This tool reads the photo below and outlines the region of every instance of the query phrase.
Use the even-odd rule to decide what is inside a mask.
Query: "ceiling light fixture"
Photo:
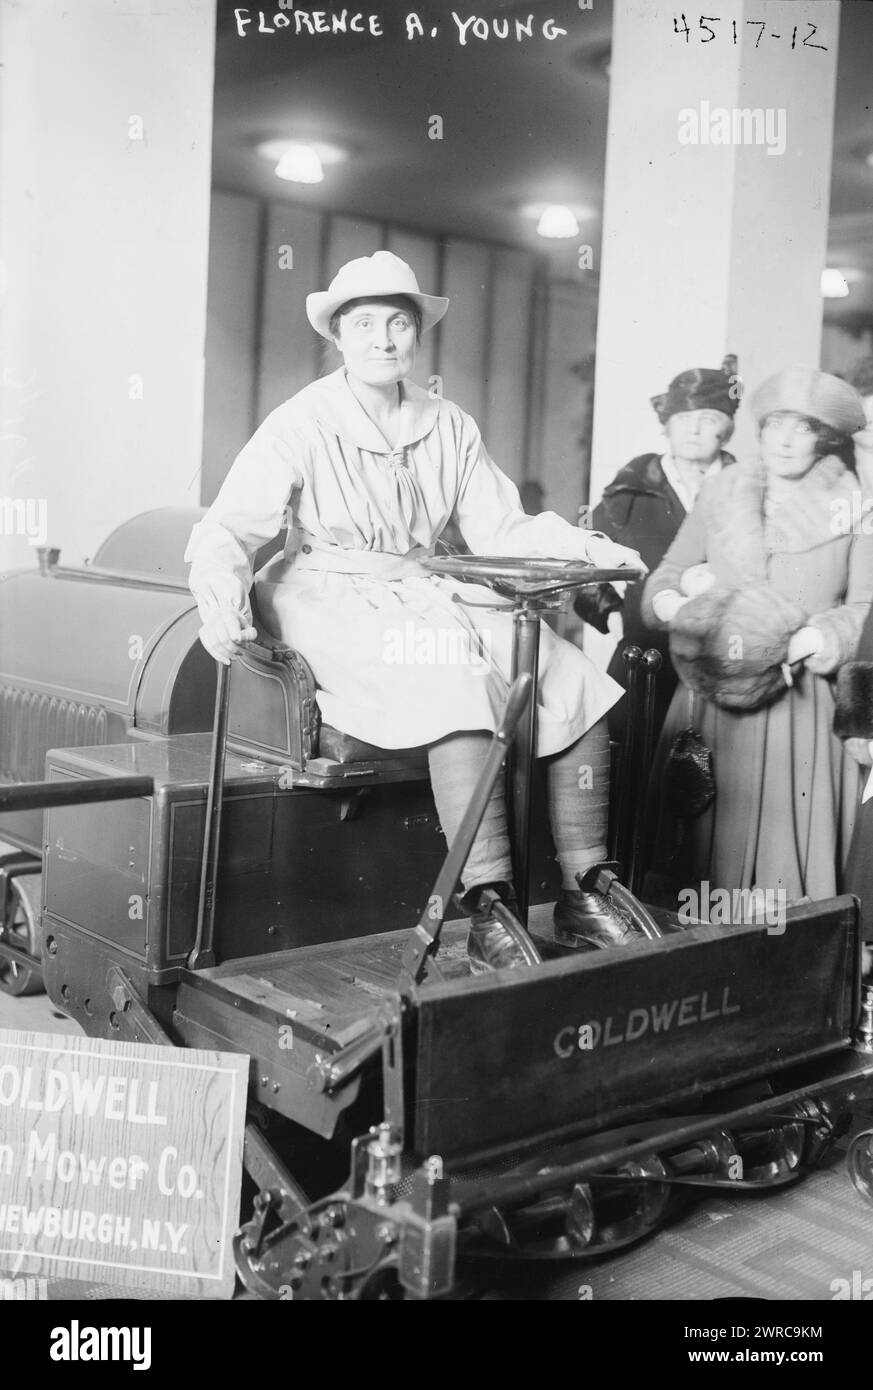
[[[577,236],[580,230],[578,220],[572,209],[564,205],[555,204],[546,207],[539,217],[536,230],[541,237],[552,239],[568,239]]]
[[[316,141],[302,140],[292,140],[287,138],[263,142],[257,146],[258,154],[273,163],[276,176],[284,180],[304,184],[317,184],[324,180],[326,167],[340,163],[348,158],[348,152],[340,147]]]
[[[568,239],[580,235],[580,223],[594,220],[598,214],[590,207],[577,203],[566,204],[539,202],[522,205],[520,209],[521,216],[536,222],[536,230],[539,235],[548,239]]]
[[[306,184],[315,184],[324,181],[324,171],[323,164],[316,151],[311,146],[294,144],[289,146],[276,164],[274,172],[279,179]]]
[[[843,272],[835,268],[827,268],[822,271],[821,278],[821,293],[824,298],[832,299],[848,297],[850,291],[846,277]]]

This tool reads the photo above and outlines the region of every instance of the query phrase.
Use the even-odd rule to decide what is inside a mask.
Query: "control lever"
[[[405,991],[420,983],[428,969],[435,975],[439,973],[433,958],[438,948],[446,908],[456,887],[516,727],[530,696],[533,683],[530,675],[522,674],[512,683],[500,725],[494,734],[483,769],[456,836],[449,850],[425,907],[404,948],[399,979],[400,988]],[[382,1050],[391,1030],[397,1026],[397,1015],[391,1007],[385,1006],[377,1012],[365,1032],[337,1052],[317,1059],[306,1071],[307,1086],[318,1092],[331,1092],[343,1086]],[[524,951],[530,965],[541,963],[539,954],[525,932]],[[509,930],[514,925],[511,918],[506,923]]]
[[[210,760],[210,768],[205,817],[205,824],[195,941],[187,963],[191,970],[215,965],[214,930],[221,819],[224,782],[224,771],[229,705],[230,679],[230,666],[217,661],[217,678],[213,735]]]
[[[402,958],[400,981],[401,988],[406,989],[420,983],[430,965],[431,972],[438,975],[433,959],[437,952],[446,909],[456,888],[516,728],[532,695],[532,677],[524,672],[512,682],[500,726],[494,733],[484,766],[460,826],[435,883],[427,904],[408,940]],[[533,963],[540,963],[539,955],[529,938],[523,943],[525,952]]]

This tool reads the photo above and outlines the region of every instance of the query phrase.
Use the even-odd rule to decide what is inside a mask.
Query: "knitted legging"
[[[577,888],[575,874],[605,859],[609,794],[610,754],[606,719],[599,721],[570,747],[547,759],[549,816],[564,888]],[[449,844],[453,840],[483,765],[491,737],[487,732],[465,732],[452,735],[429,748],[430,777],[438,815]],[[463,886],[468,891],[476,885],[500,881],[513,882],[503,779],[498,778],[464,869]]]

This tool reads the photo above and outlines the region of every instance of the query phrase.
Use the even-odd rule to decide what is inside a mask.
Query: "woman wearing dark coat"
[[[703,479],[735,460],[723,447],[733,431],[733,417],[738,405],[736,358],[728,357],[720,370],[695,368],[679,373],[664,393],[651,399],[670,447],[663,455],[648,453],[630,460],[607,486],[592,516],[592,526],[618,543],[637,549],[650,570],[656,569],[692,507]],[[623,631],[607,671],[611,677],[626,687],[625,649],[632,645],[659,650],[663,662],[656,681],[655,708],[655,734],[659,731],[678,681],[670,661],[667,634],[646,623],[641,613],[642,585],[628,583],[623,600],[610,584],[580,592],[574,606],[578,615],[606,634],[610,613],[621,613]],[[621,701],[607,714],[611,738],[624,741],[627,701]]]

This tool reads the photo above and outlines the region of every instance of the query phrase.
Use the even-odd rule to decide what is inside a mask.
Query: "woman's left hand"
[[[797,630],[789,640],[787,652],[787,663],[791,665],[803,661],[815,655],[822,649],[823,641],[821,634],[815,627],[807,626]]]
[[[617,544],[605,536],[593,534],[587,538],[587,560],[599,568],[614,568],[625,567],[639,570],[643,575],[649,572],[637,551]]]
[[[682,573],[680,582],[681,592],[688,597],[695,597],[706,592],[715,585],[715,575],[708,563],[701,563],[687,569]]]

